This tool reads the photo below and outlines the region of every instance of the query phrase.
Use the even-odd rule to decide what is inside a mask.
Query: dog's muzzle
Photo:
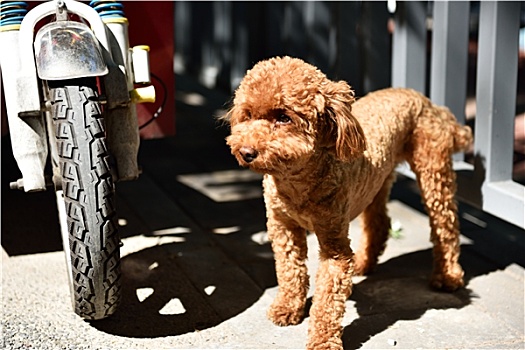
[[[258,156],[258,153],[254,148],[245,146],[243,147],[241,147],[241,149],[239,151],[243,159],[246,163],[250,163],[251,162]]]

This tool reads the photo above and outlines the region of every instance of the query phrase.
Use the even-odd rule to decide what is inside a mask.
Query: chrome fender
[[[35,38],[34,46],[36,67],[39,78],[45,80],[59,80],[85,77],[102,76],[108,74],[108,69],[106,65],[97,39],[88,26],[80,22],[66,21],[59,21],[50,23],[42,27],[38,32]]]

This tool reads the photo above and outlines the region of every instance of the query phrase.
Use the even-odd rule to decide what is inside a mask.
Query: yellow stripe
[[[113,23],[117,23],[128,24],[128,19],[124,17],[110,17],[108,18],[103,18],[103,22],[106,24]]]
[[[138,45],[133,47],[133,50],[137,49],[138,50],[150,51],[150,47],[147,45]]]
[[[0,32],[10,31],[19,30],[20,28],[20,24],[11,24],[13,25],[9,25],[1,26],[0,28]]]

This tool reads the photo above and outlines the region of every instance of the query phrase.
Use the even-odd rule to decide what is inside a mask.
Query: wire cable
[[[152,123],[155,120],[159,117],[163,110],[165,106],[167,98],[167,88],[164,82],[156,75],[152,73],[150,75],[161,85],[163,92],[163,96],[161,104],[155,112],[150,119],[140,126],[139,125],[139,130],[140,130]]]

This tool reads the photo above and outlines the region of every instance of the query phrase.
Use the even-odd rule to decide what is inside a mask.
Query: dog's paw
[[[433,273],[430,283],[433,288],[449,292],[452,292],[464,286],[463,274],[463,270],[460,268],[452,272],[447,274],[441,273]]]
[[[303,320],[304,316],[304,308],[294,310],[290,306],[283,303],[278,302],[274,301],[267,313],[268,318],[275,324],[279,326],[283,326],[294,325],[299,324]]]

